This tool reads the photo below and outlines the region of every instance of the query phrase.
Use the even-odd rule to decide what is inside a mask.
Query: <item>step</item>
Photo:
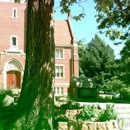
[[[130,109],[120,110],[122,109],[116,109],[115,108],[116,112],[121,113],[130,113]]]
[[[118,118],[129,118],[130,120],[130,115],[126,114],[120,114],[119,113]]]

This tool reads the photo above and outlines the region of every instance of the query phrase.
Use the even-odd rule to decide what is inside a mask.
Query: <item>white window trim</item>
[[[62,87],[55,87],[55,95],[64,95],[64,88]],[[59,93],[57,93],[57,92],[59,88]]]
[[[16,35],[11,35],[10,38],[10,46],[13,47],[18,47],[18,36]],[[13,45],[12,42],[12,38],[15,37],[16,39],[16,45]]]
[[[57,78],[65,78],[65,68],[64,64],[55,64],[55,68],[57,66],[61,67],[60,66],[64,67],[63,68],[63,77],[54,77]]]
[[[56,53],[55,56],[55,59],[64,59],[64,49],[62,48],[56,48],[55,51],[56,52],[56,50],[62,50],[63,52],[63,57],[62,58],[60,57],[56,57]]]
[[[18,12],[17,8],[12,8],[12,18],[16,19],[18,16],[17,12],[18,14]],[[14,10],[16,10],[16,17],[14,17]]]

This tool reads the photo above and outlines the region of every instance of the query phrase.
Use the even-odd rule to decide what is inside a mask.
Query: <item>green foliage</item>
[[[56,121],[59,122],[68,122],[70,120],[65,116],[61,116],[57,118]]]
[[[122,88],[121,93],[121,99],[126,101],[130,101],[130,87],[126,88]]]
[[[121,62],[120,60],[121,63],[119,64],[122,64],[122,69],[120,73],[124,74],[122,75],[122,79],[126,85],[127,87],[130,83],[130,81],[128,77],[130,77],[130,66],[129,68],[130,64],[130,40],[127,40],[125,43],[123,48],[121,52]]]
[[[112,96],[107,95],[106,97],[105,95],[105,99],[110,100],[112,99]]]
[[[12,96],[13,96],[12,91],[9,89],[1,89],[0,91],[0,95],[3,96],[7,95]]]
[[[81,40],[78,42],[79,46],[79,65],[80,77],[89,77],[94,79],[96,83],[96,85],[99,90],[103,90],[107,88],[106,87],[105,85],[107,80],[111,78],[113,75],[113,71],[109,70],[112,68],[108,67],[113,64],[115,59],[113,58],[115,58],[113,49],[108,45],[106,45],[104,41],[99,38],[98,35],[95,35],[95,38],[91,40],[91,42],[87,44],[82,43],[85,41]]]
[[[122,50],[120,54],[121,54],[123,60],[129,57],[130,57],[130,40],[128,40],[123,44],[125,45]]]
[[[102,0],[104,1],[98,0],[94,0],[96,4],[96,11],[99,13],[96,15],[97,19],[96,20],[99,24],[98,29],[100,29],[102,33],[103,28],[104,29],[106,29],[106,36],[109,36],[111,40],[116,40],[114,39],[120,38],[121,40],[130,39],[130,26],[129,28],[130,19],[129,15],[130,9],[130,0]],[[115,25],[117,28],[119,29],[115,29]]]
[[[87,77],[91,77],[92,78],[97,75],[101,73],[102,72],[104,72],[107,65],[109,63],[113,62],[115,57],[114,54],[114,52],[112,48],[110,48],[110,46],[105,44],[104,41],[103,41],[96,35],[95,34],[95,38],[91,40],[91,42],[87,44],[81,44],[81,40],[79,43],[79,54],[80,60],[79,58],[80,64],[80,74],[81,74],[85,73],[83,74]]]
[[[56,118],[55,119],[53,125],[54,129],[58,129],[58,122],[68,122],[70,120],[65,116],[62,115]]]
[[[103,110],[99,113],[98,118],[97,122],[98,121],[102,121],[101,122],[105,121],[116,120],[118,117],[118,115],[114,108],[114,103],[113,105],[107,104],[106,107],[107,108]]]
[[[78,4],[81,9],[83,9],[81,12],[78,13],[80,14],[73,16],[73,20],[74,19],[77,21],[82,19],[82,17],[83,19],[85,15],[84,12],[84,8],[82,7],[81,3],[85,2],[87,1],[81,0],[61,0],[60,2],[61,12],[62,14],[67,13],[67,14],[71,12],[71,8],[74,4]]]
[[[121,89],[126,86],[123,81],[122,81],[118,79],[119,77],[114,76],[109,80],[107,81],[106,86],[106,90],[110,92],[119,93],[120,93]]]
[[[96,117],[97,119],[96,114],[97,116],[96,112],[97,108],[95,105],[90,106],[92,105],[86,105],[88,106],[84,106],[81,112],[78,114],[76,116],[77,121],[94,121],[95,119]]]
[[[72,100],[68,100],[66,104],[62,104],[61,107],[61,108],[66,109],[77,109],[82,108],[80,104]]]

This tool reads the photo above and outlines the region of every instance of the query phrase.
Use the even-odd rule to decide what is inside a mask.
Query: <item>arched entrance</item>
[[[22,65],[17,59],[13,58],[11,59],[7,62],[6,63],[4,67],[4,73],[5,71],[4,75],[5,74],[4,78],[5,76],[4,80],[5,79],[4,81],[6,88],[13,89],[20,89],[21,87],[23,73],[23,69]]]
[[[9,70],[11,71],[7,71],[7,84],[6,82],[7,88],[12,89],[16,88],[20,89],[21,83],[21,72],[20,72],[16,70]]]

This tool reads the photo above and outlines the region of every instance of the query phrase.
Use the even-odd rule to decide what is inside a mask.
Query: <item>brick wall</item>
[[[3,70],[5,65],[9,60],[13,58],[19,61],[24,68],[25,60],[25,55],[23,55],[23,52],[25,52],[25,37],[26,31],[26,4],[18,4],[11,2],[0,2],[0,29],[1,27],[0,36],[0,51],[2,56],[2,60],[0,62],[0,70]],[[67,94],[70,80],[70,78],[74,73],[77,77],[78,75],[78,61],[77,57],[74,57],[74,53],[78,54],[77,53],[77,47],[74,47],[73,38],[71,33],[72,33],[68,20],[55,20],[54,23],[54,36],[55,40],[56,48],[63,48],[64,52],[64,58],[62,59],[56,59],[55,62],[58,66],[59,64],[64,66],[64,74],[63,78],[55,78],[55,87],[58,87],[63,88],[63,94]],[[13,48],[11,46],[11,36],[13,36],[13,35],[18,37],[18,44],[16,48]],[[12,17],[13,12],[13,8],[17,10],[17,17],[15,18]],[[0,84],[3,84],[4,77],[2,72],[0,75]],[[17,54],[13,53],[8,53],[9,50],[9,52],[13,49],[13,51],[18,51],[21,53]]]
[[[18,37],[18,47],[20,50],[24,50],[24,37],[25,33],[24,35],[25,30],[24,26],[25,18],[24,20],[25,16],[25,12],[24,14],[26,6],[25,4],[17,4],[8,2],[4,3],[6,2],[0,2],[0,29],[1,27],[0,36],[0,52],[1,52],[10,48],[10,39],[11,35],[17,35]],[[17,18],[12,18],[12,9],[15,8],[17,9]]]

